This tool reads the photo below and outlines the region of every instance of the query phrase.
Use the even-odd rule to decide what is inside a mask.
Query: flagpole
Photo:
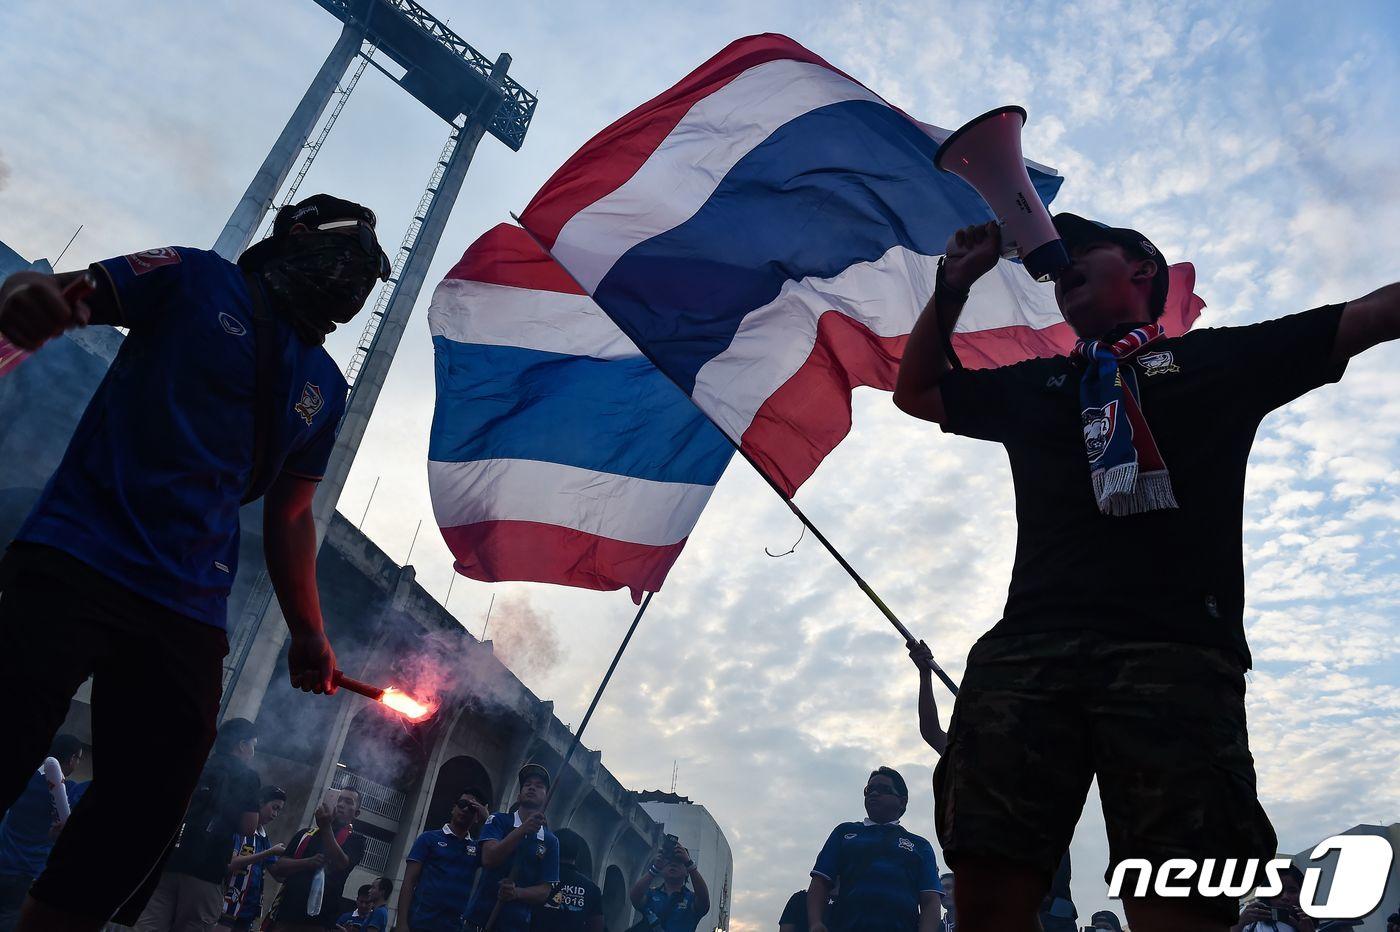
[[[594,713],[602,696],[652,599],[654,592],[647,592],[598,687],[559,765],[550,778],[551,793],[567,767],[575,751],[580,745],[582,736]],[[487,932],[494,930],[502,904],[498,898],[484,927]],[[513,859],[512,869],[508,877],[512,882],[518,877],[519,859]]]
[[[696,408],[728,441],[736,452],[758,473],[798,519],[815,537],[873,603],[908,644],[914,644],[918,641],[883,600],[805,514],[793,499],[709,413],[696,403]],[[551,250],[543,244],[515,213],[511,211],[510,216],[541,250],[574,281],[581,291],[592,299],[592,293],[580,283],[570,270],[554,256]],[[955,697],[958,693],[958,687],[941,667],[934,660],[933,671]],[[645,347],[638,346],[639,351],[664,375],[675,384],[675,380],[651,355]],[[607,309],[597,305],[606,315]]]

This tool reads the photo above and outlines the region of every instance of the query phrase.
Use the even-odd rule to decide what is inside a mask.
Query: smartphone
[[[668,859],[673,857],[679,843],[678,836],[671,834],[665,834],[662,848],[663,856]]]
[[[321,804],[334,811],[341,797],[341,790],[337,788],[329,788],[323,793]]]

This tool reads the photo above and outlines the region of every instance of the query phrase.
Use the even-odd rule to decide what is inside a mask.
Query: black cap
[[[294,205],[287,205],[280,209],[274,221],[272,236],[278,238],[287,234],[295,224],[301,223],[313,228],[320,224],[340,220],[357,220],[365,222],[373,229],[376,225],[376,216],[372,210],[357,203],[322,193],[313,195]]]
[[[522,785],[528,777],[536,776],[543,780],[547,789],[551,783],[549,771],[544,767],[537,763],[530,762],[523,765],[518,772],[518,780]]]
[[[342,220],[356,220],[364,222],[372,229],[376,228],[377,218],[373,211],[363,205],[327,194],[322,193],[312,195],[293,205],[289,204],[279,209],[275,218],[270,236],[249,246],[240,259],[246,257],[255,261],[274,251],[277,244],[288,235],[292,227],[299,223],[313,229],[321,224]]]
[[[1098,242],[1107,242],[1117,245],[1130,255],[1154,261],[1157,266],[1153,282],[1149,306],[1155,319],[1164,311],[1170,276],[1166,260],[1148,238],[1136,230],[1112,227],[1101,222],[1087,219],[1070,213],[1060,213],[1053,216],[1053,224],[1070,250],[1077,246]]]

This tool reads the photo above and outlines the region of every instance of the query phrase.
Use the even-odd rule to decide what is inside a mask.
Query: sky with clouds
[[[483,141],[428,280],[434,284],[475,236],[522,207],[554,168],[590,135],[739,36],[768,30],[790,35],[921,119],[947,128],[1003,102],[1027,106],[1026,154],[1067,176],[1056,206],[1143,229],[1172,260],[1194,261],[1207,324],[1246,323],[1357,296],[1394,279],[1400,244],[1400,181],[1393,169],[1400,129],[1400,8],[1392,3],[1051,3],[611,2],[489,4],[434,0],[426,5],[489,57],[511,52],[513,76],[541,100],[523,152]],[[679,790],[711,808],[735,849],[734,929],[771,928],[834,822],[860,816],[863,775],[878,762],[902,768],[913,790],[907,824],[932,838],[930,754],[920,743],[914,713],[916,677],[895,634],[813,540],[774,560],[798,536],[796,521],[758,478],[736,463],[725,477],[630,651],[586,741],[627,786],[665,788],[678,760]],[[85,227],[59,268],[166,243],[209,246],[339,31],[335,20],[309,0],[208,3],[7,0],[0,14],[0,239],[30,258],[56,255],[80,223]],[[1247,626],[1256,659],[1248,700],[1261,795],[1289,852],[1354,824],[1400,818],[1400,478],[1400,347],[1383,347],[1354,360],[1345,379],[1269,416],[1253,450],[1246,503]],[[883,393],[857,392],[854,432],[803,488],[798,501],[957,678],[971,643],[999,617],[1015,543],[1008,470],[998,447],[950,436],[900,415]],[[395,559],[411,556],[422,584],[442,600],[452,579],[448,552],[434,532],[424,467],[433,395],[424,291],[340,504]],[[447,127],[373,70],[362,80],[304,187],[354,197],[378,211],[385,243],[397,242],[447,136]],[[459,579],[448,606],[477,634],[493,591],[523,602],[553,626],[559,659],[522,672],[565,721],[577,721],[633,609],[626,596],[525,585],[488,586]],[[1081,916],[1105,903],[1103,818],[1092,794],[1072,847]],[[333,335],[332,354],[348,361],[358,326]]]

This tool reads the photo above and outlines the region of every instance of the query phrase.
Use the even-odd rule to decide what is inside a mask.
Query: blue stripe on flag
[[[745,314],[772,301],[787,281],[830,277],[858,262],[873,261],[897,244],[926,255],[942,254],[948,236],[959,227],[992,218],[986,203],[963,181],[932,166],[937,144],[897,111],[873,101],[846,101],[815,109],[786,123],[733,167],[702,208],[682,224],[633,247],[617,261],[596,289],[595,300],[690,393],[700,368],[730,344]],[[1048,204],[1063,179],[1032,170],[1035,187]]]
[[[538,460],[642,479],[710,485],[717,483],[732,454],[732,446],[672,382],[643,358],[603,360],[508,346],[461,343],[434,336],[438,393],[430,440],[429,459],[442,462],[469,462],[488,459]]]

